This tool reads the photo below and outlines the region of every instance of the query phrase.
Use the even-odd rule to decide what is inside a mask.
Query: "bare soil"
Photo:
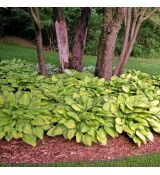
[[[117,138],[109,138],[109,142],[107,146],[102,146],[94,143],[91,147],[86,146],[82,144],[77,144],[74,139],[70,141],[65,139],[60,136],[52,138],[47,136],[44,137],[44,142],[38,140],[37,146],[35,148],[28,145],[24,143],[20,140],[14,140],[14,139],[9,142],[2,140],[0,142],[0,163],[42,163],[65,162],[69,162],[89,160],[106,160],[117,159],[129,156],[160,152],[160,137],[156,133],[155,138],[153,143],[149,142],[145,145],[142,145],[140,148],[129,139],[126,135],[122,135]]]

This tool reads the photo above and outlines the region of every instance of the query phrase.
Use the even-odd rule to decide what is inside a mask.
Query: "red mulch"
[[[34,148],[24,143],[20,140],[13,140],[9,142],[2,140],[0,142],[0,163],[38,163],[61,162],[69,162],[87,160],[103,160],[116,159],[132,155],[138,155],[150,153],[160,152],[160,136],[156,135],[153,143],[149,142],[145,145],[142,145],[140,148],[134,144],[131,140],[124,135],[122,135],[117,138],[109,138],[109,142],[107,146],[103,146],[95,144],[90,147],[86,146],[82,144],[77,144],[74,139],[70,141],[66,140],[62,137],[56,137],[52,138],[47,136],[46,135],[44,139],[44,143],[39,140],[36,147]]]

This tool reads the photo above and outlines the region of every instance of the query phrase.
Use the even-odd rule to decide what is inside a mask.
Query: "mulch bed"
[[[156,133],[155,138],[153,143],[149,142],[145,145],[142,145],[140,148],[134,144],[131,140],[124,135],[119,136],[117,139],[109,138],[109,142],[107,146],[103,146],[95,144],[90,147],[86,146],[82,144],[77,144],[74,139],[70,141],[66,140],[62,137],[56,137],[52,138],[47,136],[46,135],[44,139],[44,143],[39,140],[36,147],[34,148],[24,143],[20,140],[13,140],[9,142],[2,140],[0,142],[0,163],[43,163],[64,162],[69,162],[87,160],[104,160],[117,159],[128,156],[134,155],[138,155],[150,153],[160,152],[160,137]]]

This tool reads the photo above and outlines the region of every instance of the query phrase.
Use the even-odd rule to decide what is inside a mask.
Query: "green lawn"
[[[37,167],[73,167],[159,167],[160,165],[160,153],[156,153],[158,154],[147,155],[139,156],[130,157],[122,159],[109,161],[83,161],[79,162],[57,163],[39,164],[4,164],[0,164],[0,166],[5,167],[12,166],[19,166],[24,167],[28,166]]]
[[[34,48],[23,46],[12,44],[10,44],[0,43],[0,58],[3,59],[14,59],[12,58],[24,59],[28,62],[37,63],[37,58],[36,49]],[[127,64],[127,66],[125,67],[132,69],[140,70],[143,72],[149,73],[155,75],[159,75],[160,73],[160,59],[153,59],[135,58],[131,58]],[[46,62],[54,64],[58,66],[59,64],[58,55],[59,54],[48,51],[45,51],[45,54]],[[84,65],[87,66],[91,65],[95,65],[96,61],[96,56],[86,56],[85,54],[84,61]]]

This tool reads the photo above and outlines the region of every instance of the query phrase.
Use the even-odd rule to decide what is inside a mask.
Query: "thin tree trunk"
[[[68,68],[69,66],[69,60],[68,62],[69,54],[68,40],[67,31],[67,27],[63,13],[63,12],[62,8],[53,8],[53,10],[55,17],[55,25],[57,40],[58,47],[59,53],[60,62],[61,66],[61,71],[64,72],[64,70]]]
[[[36,42],[37,50],[38,58],[39,66],[40,74],[46,76],[47,76],[47,72],[45,64],[44,52],[43,49],[42,36],[41,32],[37,32],[36,37]]]
[[[125,36],[121,52],[119,59],[119,63],[117,64],[113,74],[117,76],[117,74],[118,76],[121,70],[121,67],[123,63],[123,60],[125,56],[126,52],[128,48],[129,42],[129,35],[131,24],[131,8],[127,8],[127,11],[125,19],[126,23],[125,30]]]
[[[37,8],[30,8],[30,10],[34,23],[36,31],[36,44],[38,59],[39,67],[39,71],[41,75],[47,76],[47,72],[45,64],[44,52],[43,47],[42,34],[40,24],[40,20],[39,9]]]
[[[122,20],[124,16],[125,12],[125,8],[117,8],[115,12],[115,14],[113,17],[113,8],[104,8],[104,15],[102,33],[101,33],[99,49],[96,66],[95,75],[99,77],[105,78],[105,80],[110,80],[112,76],[112,64],[114,56],[115,44],[117,37],[118,34],[121,26]]]
[[[141,22],[139,22],[136,27],[135,32],[132,37],[132,39],[129,46],[127,51],[126,52],[125,56],[121,65],[121,70],[120,68],[119,75],[123,72],[123,70],[124,66],[128,60],[133,49],[133,47],[135,43],[137,37],[141,24]]]
[[[134,8],[133,18],[132,25],[131,24],[131,17],[129,16],[127,16],[128,25],[131,27],[126,28],[125,37],[122,49],[121,54],[119,58],[119,61],[114,71],[114,75],[118,76],[119,75],[123,72],[124,67],[128,60],[133,49],[140,27],[144,20],[148,19],[150,17],[158,10],[159,10],[159,7],[154,8],[150,13],[145,16],[145,15],[147,8],[143,7],[145,8],[140,9],[140,10],[139,14],[137,8]],[[126,45],[126,37],[129,41],[127,47]],[[129,29],[130,28],[132,29]]]
[[[134,18],[132,24],[131,23],[131,7],[129,11],[129,8],[128,8],[127,23],[125,31],[125,38],[123,43],[122,50],[120,55],[118,64],[117,64],[115,69],[114,71],[114,75],[118,76],[119,75],[123,72],[124,65],[125,65],[133,49],[134,44],[136,40],[140,26],[141,26],[142,20],[145,10],[145,8],[140,11],[142,11],[140,16],[138,18],[137,13],[138,12],[134,11]],[[126,45],[126,40],[128,40],[127,44]]]
[[[76,28],[75,31],[75,33],[73,41],[72,54],[72,58],[70,60],[70,68],[72,68],[78,71],[82,71],[83,69],[82,61],[84,52],[84,48],[85,46],[87,33],[88,23],[91,12],[91,8],[87,7],[81,9],[81,17],[79,23]]]

